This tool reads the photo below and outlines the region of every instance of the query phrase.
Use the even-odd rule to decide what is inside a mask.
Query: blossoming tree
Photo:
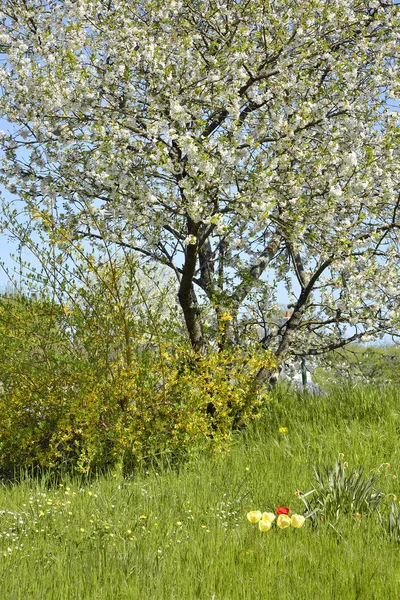
[[[389,102],[399,96],[400,8],[393,1],[363,0],[137,0],[3,0],[0,8],[2,65],[0,71],[0,111],[13,126],[2,135],[3,159],[1,170],[3,185],[24,202],[31,216],[62,245],[66,240],[111,243],[168,266],[176,276],[179,301],[192,345],[202,351],[206,344],[202,307],[208,305],[220,325],[221,345],[241,342],[254,324],[263,325],[263,341],[281,360],[288,354],[319,354],[355,339],[397,331],[399,311],[399,268],[400,186],[399,115]],[[292,309],[288,320],[276,320],[277,285],[284,283]]]

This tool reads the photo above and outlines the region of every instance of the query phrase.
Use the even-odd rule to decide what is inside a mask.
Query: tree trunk
[[[197,351],[204,353],[206,349],[206,345],[202,326],[199,306],[193,285],[193,279],[195,270],[197,255],[197,246],[192,244],[187,247],[182,277],[178,293],[179,302],[183,312],[186,325],[192,347]]]

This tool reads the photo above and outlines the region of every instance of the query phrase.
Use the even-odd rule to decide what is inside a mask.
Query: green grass
[[[338,390],[330,396],[315,398],[277,392],[263,421],[236,440],[230,452],[212,457],[203,455],[178,470],[155,468],[126,480],[118,473],[91,479],[65,479],[60,483],[44,477],[39,480],[27,479],[0,487],[0,598],[6,600],[192,600],[262,600],[400,599],[400,548],[373,514],[343,516],[337,522],[319,521],[315,527],[308,520],[302,529],[272,530],[264,534],[246,520],[247,511],[258,509],[273,511],[280,504],[290,507],[293,512],[303,513],[303,503],[293,494],[298,488],[304,493],[314,487],[313,468],[333,465],[341,452],[350,470],[362,466],[367,473],[383,464],[381,485],[390,503],[393,493],[400,497],[399,474],[400,393],[388,388],[365,390]],[[279,427],[288,427],[288,435],[279,434]]]

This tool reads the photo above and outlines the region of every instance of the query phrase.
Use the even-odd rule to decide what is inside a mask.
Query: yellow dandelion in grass
[[[46,514],[42,511],[39,512],[39,517],[42,517]]]
[[[357,519],[361,519],[361,514],[357,512],[355,514],[355,518]]]
[[[140,515],[139,518],[143,520],[147,519],[147,516],[143,514],[144,515]]]
[[[85,529],[84,528],[80,528],[80,532],[83,532],[81,533],[85,532]]]
[[[260,521],[262,517],[262,515],[261,511],[257,510],[259,511],[250,511],[247,515],[247,519],[252,523],[256,523]]]
[[[279,433],[283,435],[289,434],[288,433],[288,428],[286,427],[280,427],[279,429]]]

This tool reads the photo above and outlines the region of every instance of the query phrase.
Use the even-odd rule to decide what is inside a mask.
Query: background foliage
[[[346,348],[329,353],[323,357],[315,371],[314,378],[326,389],[339,385],[374,384],[380,386],[388,384],[400,384],[400,350],[397,344],[377,345],[364,346],[356,344],[351,344]]]

